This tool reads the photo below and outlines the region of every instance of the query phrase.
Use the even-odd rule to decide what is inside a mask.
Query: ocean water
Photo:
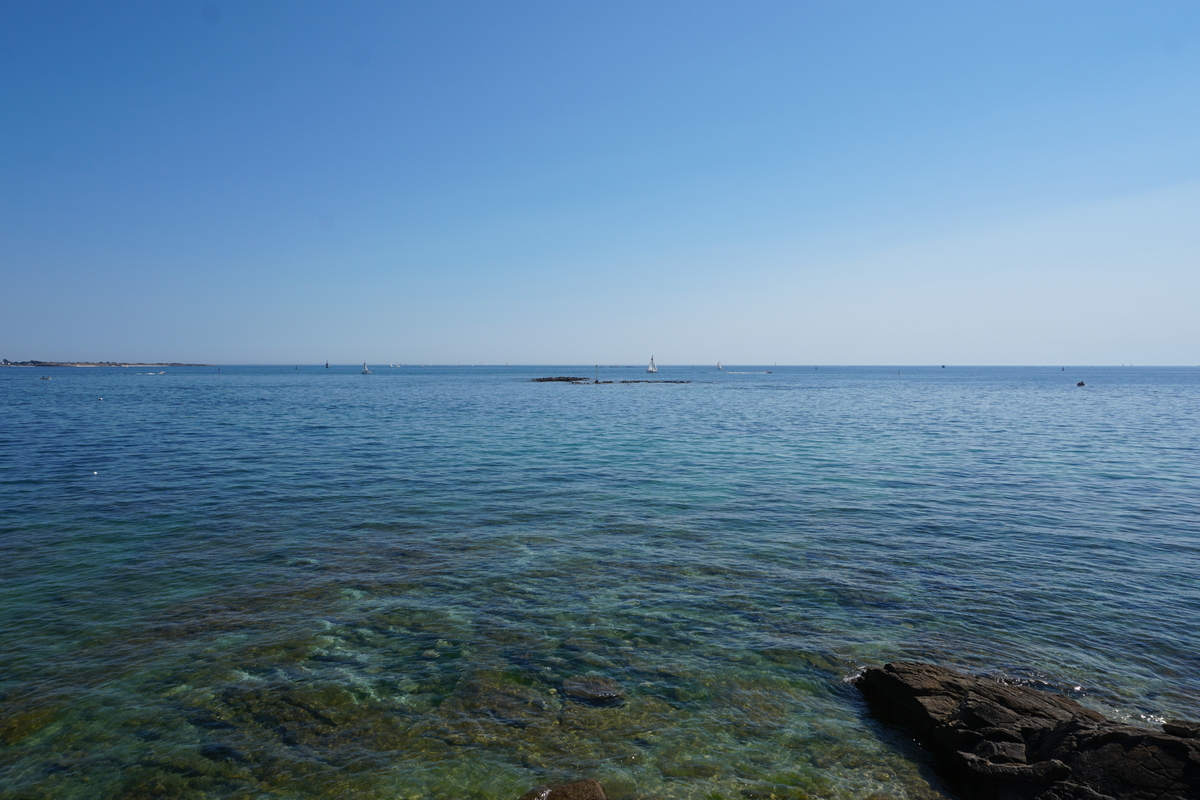
[[[221,368],[0,370],[0,797],[31,798],[513,798],[543,782],[599,778],[612,798],[928,799],[946,796],[912,742],[874,720],[847,679],[866,666],[913,658],[1040,685],[1117,717],[1148,725],[1200,713],[1200,368],[964,368],[662,367],[657,378],[691,383],[585,385],[529,382],[543,375],[594,375],[593,367],[420,367],[321,367]],[[588,706],[565,696],[564,680],[594,673],[621,684],[621,706]],[[601,380],[645,380],[644,368],[600,368]]]

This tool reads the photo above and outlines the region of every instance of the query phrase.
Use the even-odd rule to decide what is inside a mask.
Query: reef
[[[601,381],[584,377],[564,376],[554,376],[550,377],[533,378],[530,382],[564,382],[576,384],[597,385],[614,384],[613,380]],[[625,384],[685,384],[692,382],[688,380],[623,380],[616,383]]]
[[[921,663],[899,662],[867,670],[854,682],[881,720],[901,725],[938,758],[947,781],[969,797],[981,800],[1197,800],[1200,790],[1200,723],[1166,722],[1161,731],[1120,723],[1087,708],[1066,696]]]

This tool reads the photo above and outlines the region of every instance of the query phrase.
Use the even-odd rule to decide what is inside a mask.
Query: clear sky
[[[217,363],[642,363],[654,354],[660,364],[1200,364],[1200,3],[1194,2],[587,2],[69,2],[6,0],[0,8],[0,356],[15,360],[163,360]]]

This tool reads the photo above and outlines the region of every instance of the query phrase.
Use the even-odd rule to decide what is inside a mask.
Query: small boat
[[[649,365],[647,369],[647,373],[657,373],[658,371],[657,367],[656,367],[654,358],[652,355]]]
[[[371,373],[367,366],[366,362],[365,361],[362,369],[361,374],[371,374]]]
[[[325,368],[328,369],[329,367],[329,362],[327,361],[325,365]]]
[[[717,366],[716,365],[717,370],[723,370],[723,368],[721,364],[722,363],[718,361]]]

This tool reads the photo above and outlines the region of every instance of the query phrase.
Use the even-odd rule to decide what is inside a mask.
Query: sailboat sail
[[[363,374],[371,374],[370,371],[367,366],[366,362],[365,361],[363,366],[362,373]]]
[[[717,369],[720,370],[722,370],[723,369],[721,364],[722,363],[718,361],[717,365]]]
[[[658,370],[655,364],[654,357],[652,356],[646,373],[657,373]]]

